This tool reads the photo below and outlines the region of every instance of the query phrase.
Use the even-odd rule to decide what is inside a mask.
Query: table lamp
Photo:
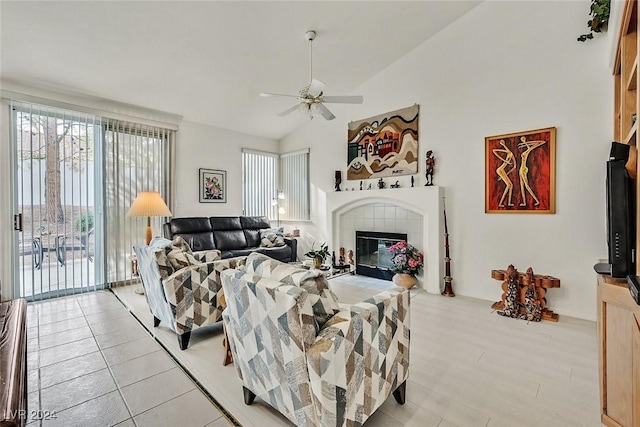
[[[285,198],[284,192],[281,190],[277,190],[277,197],[273,198],[272,201],[272,206],[276,207],[277,205],[277,227],[280,227],[280,215],[284,215],[286,212],[284,208],[285,207],[280,206],[280,200],[284,200]]]
[[[148,246],[152,238],[151,216],[160,216],[165,217],[172,216],[172,214],[159,193],[157,192],[143,191],[138,194],[132,205],[126,215],[128,217],[147,217],[146,239],[146,243]]]

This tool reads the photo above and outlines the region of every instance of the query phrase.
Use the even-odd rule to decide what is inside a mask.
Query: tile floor
[[[491,310],[491,302],[465,297],[447,298],[413,289],[411,301],[411,360],[405,405],[399,405],[390,396],[366,423],[366,427],[408,426],[435,427],[600,427],[596,327],[594,322],[561,316],[559,323],[545,322],[535,323],[501,317]],[[175,334],[166,326],[153,327],[152,320],[145,298],[132,292],[135,286],[126,286],[113,289],[118,296],[162,344],[242,426],[269,427],[293,425],[259,398],[250,406],[244,405],[240,381],[233,365],[223,366],[222,329],[217,325],[193,331],[188,350],[181,351]],[[355,303],[394,285],[389,282],[358,276],[345,275],[328,281],[342,303]]]
[[[233,365],[223,366],[222,329],[217,325],[193,331],[189,349],[181,351],[175,334],[166,326],[153,327],[152,318],[144,297],[134,293],[135,286],[126,286],[107,291],[87,294],[28,305],[29,409],[39,408],[45,416],[56,410],[57,418],[34,421],[29,425],[94,426],[222,426],[230,423],[174,362],[172,355],[225,410],[243,426],[265,427],[291,425],[286,419],[259,399],[250,406],[243,405],[240,382]],[[490,302],[464,297],[446,298],[412,289],[411,316],[411,364],[405,405],[399,405],[390,397],[366,423],[366,427],[399,426],[449,427],[527,427],[600,426],[595,323],[561,316],[559,323],[531,323],[501,317],[491,311]],[[357,276],[341,276],[331,280],[330,284],[342,303],[355,303],[393,284]],[[139,323],[153,333],[155,341]]]
[[[109,290],[28,304],[27,314],[28,372],[28,407],[31,418],[27,426],[166,426],[221,427],[230,424],[202,392]]]

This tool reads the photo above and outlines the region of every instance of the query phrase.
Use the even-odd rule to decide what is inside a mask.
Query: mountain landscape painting
[[[414,174],[418,172],[418,132],[419,104],[373,117],[348,123],[348,157],[347,180],[358,180]]]

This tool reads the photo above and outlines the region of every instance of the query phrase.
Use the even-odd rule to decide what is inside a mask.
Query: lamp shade
[[[172,216],[172,214],[161,196],[158,192],[153,192],[143,191],[138,194],[132,205],[126,215],[128,217],[140,217],[163,216]]]

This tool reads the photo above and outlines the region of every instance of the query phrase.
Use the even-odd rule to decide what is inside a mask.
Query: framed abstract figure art
[[[485,213],[544,213],[551,214],[555,213],[555,143],[556,127],[485,137]]]

